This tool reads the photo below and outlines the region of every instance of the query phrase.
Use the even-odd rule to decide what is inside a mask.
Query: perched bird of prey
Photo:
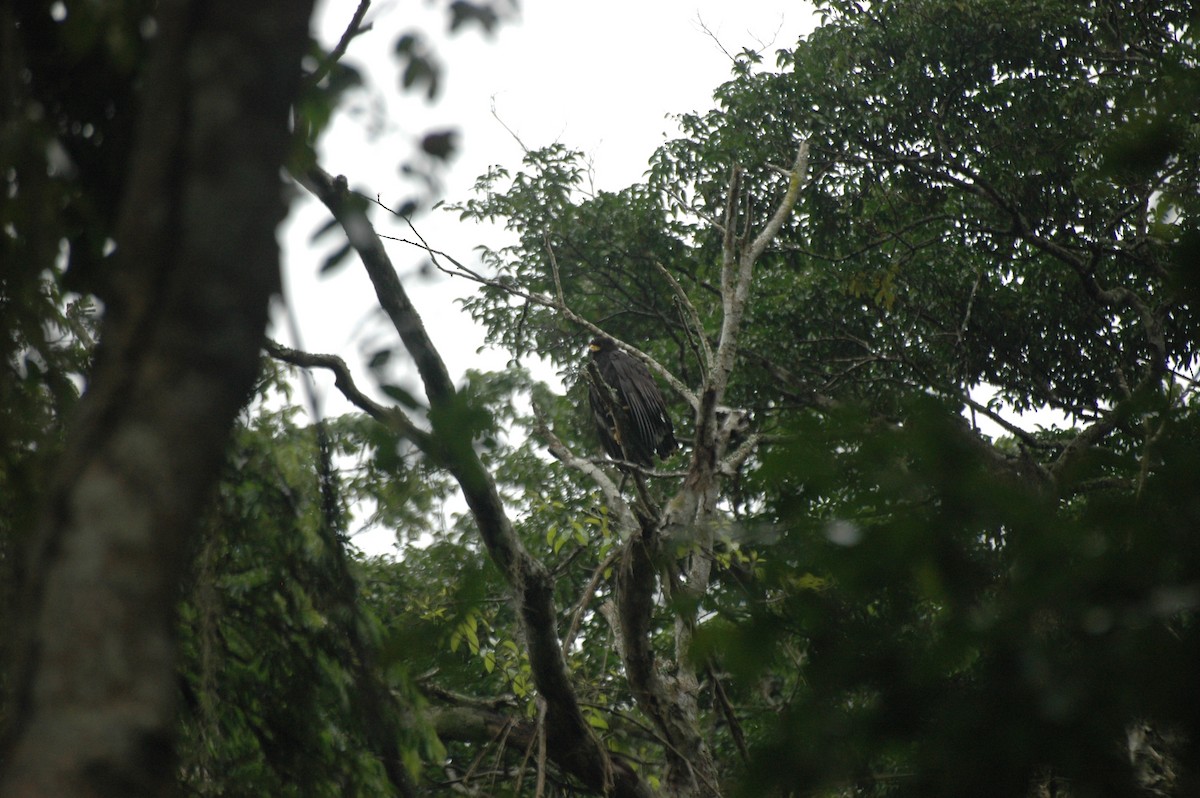
[[[600,336],[589,344],[595,368],[590,370],[589,399],[599,437],[607,454],[614,459],[629,461],[647,467],[652,465],[654,453],[665,460],[678,446],[663,397],[649,369],[641,362],[618,348],[612,339]]]

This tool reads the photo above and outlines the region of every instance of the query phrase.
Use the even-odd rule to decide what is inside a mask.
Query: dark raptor
[[[668,457],[678,446],[665,402],[657,384],[646,365],[617,347],[612,338],[600,337],[591,341],[589,346],[595,367],[589,378],[589,399],[599,437],[607,454],[614,459],[627,461],[650,468],[655,453],[662,459]]]

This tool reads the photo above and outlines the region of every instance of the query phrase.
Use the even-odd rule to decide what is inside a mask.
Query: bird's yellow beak
[[[597,344],[593,343],[590,343],[588,348],[592,351],[599,351],[601,347]]]

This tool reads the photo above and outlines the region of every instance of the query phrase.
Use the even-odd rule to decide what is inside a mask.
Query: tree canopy
[[[371,221],[382,209],[320,166],[312,145],[354,74],[336,63],[363,28],[363,3],[337,49],[275,67],[295,81],[290,153],[269,154],[329,210],[329,229],[366,271],[399,343],[387,358],[412,363],[424,392],[382,382],[385,404],[370,398],[337,353],[304,352],[264,340],[255,398],[233,419],[233,399],[219,403],[232,435],[206,434],[213,491],[186,523],[173,514],[150,528],[176,530],[172,550],[145,549],[179,667],[156,672],[173,719],[154,727],[155,754],[126,759],[107,788],[149,793],[139,773],[195,794],[760,796],[1186,796],[1197,790],[1200,638],[1200,417],[1196,404],[1200,87],[1193,4],[912,0],[871,3],[825,1],[817,30],[777,52],[740,51],[712,109],[679,116],[680,134],[652,153],[645,181],[611,193],[585,190],[586,155],[560,143],[528,150],[520,165],[494,167],[449,208],[465,221],[501,222],[511,242],[470,259],[430,241],[433,263],[472,287],[461,305],[513,359],[508,370],[451,379]],[[148,115],[157,96],[141,84],[151,7],[17,16],[22,67],[4,154],[12,201],[4,206],[3,346],[0,559],[12,576],[4,604],[3,777],[24,784],[40,660],[23,649],[32,634],[16,600],[36,605],[65,557],[54,545],[59,493],[88,487],[80,456],[106,461],[89,400],[120,419],[121,374],[140,374],[123,326],[143,293],[108,256],[139,240],[102,196],[131,197],[153,147],[124,130],[126,104]],[[612,462],[596,435],[588,395],[587,343],[603,336],[661,387],[681,450],[660,462]],[[304,416],[295,370],[327,370],[358,412],[323,421]],[[403,553],[395,559],[358,556],[346,537],[353,515],[395,529]],[[397,43],[402,85],[435,91],[439,74],[414,37]],[[40,59],[43,39],[76,56],[67,73],[99,58],[94,89],[64,88],[64,61]],[[518,362],[535,354],[559,370],[563,390],[534,381]],[[58,643],[63,659],[99,654],[86,613],[83,638]],[[454,23],[496,24],[491,7],[452,3]],[[90,589],[99,600],[123,572],[116,553]],[[191,363],[164,321],[166,364]],[[199,291],[206,279],[164,264],[161,272]],[[179,401],[147,393],[148,422]],[[178,318],[204,321],[205,306],[183,305]],[[235,279],[217,269],[213,297]],[[107,529],[140,529],[117,514]]]

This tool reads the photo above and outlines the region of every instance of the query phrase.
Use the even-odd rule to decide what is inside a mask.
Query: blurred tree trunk
[[[288,116],[308,35],[311,0],[165,0],[159,4],[154,52],[144,77],[137,146],[119,216],[115,262],[97,359],[39,521],[25,569],[19,647],[0,788],[5,796],[162,795],[172,777],[175,694],[174,612],[181,573],[200,509],[217,474],[232,423],[254,384],[270,295],[278,285],[276,227],[286,212],[280,176],[289,141]]]

